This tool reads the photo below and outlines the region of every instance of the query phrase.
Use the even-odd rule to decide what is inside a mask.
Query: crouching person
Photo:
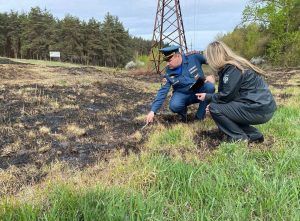
[[[267,84],[266,84],[261,75],[264,74],[264,71],[253,65],[245,59],[237,55],[227,46],[222,42],[216,41],[208,45],[205,54],[208,63],[211,68],[218,73],[219,81],[218,93],[213,94],[203,93],[196,94],[199,100],[210,102],[208,109],[213,119],[221,131],[228,135],[229,139],[233,141],[245,140],[251,142],[264,142],[264,135],[256,128],[250,125],[262,124],[269,121],[272,117],[276,109],[276,104]]]

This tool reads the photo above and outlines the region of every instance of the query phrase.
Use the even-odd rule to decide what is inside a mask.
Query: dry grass
[[[15,153],[20,150],[22,145],[22,141],[21,140],[17,140],[10,144],[5,145],[7,146],[2,147],[1,154],[2,157],[6,157],[11,155]]]
[[[64,129],[67,135],[70,136],[84,136],[82,135],[86,134],[86,129],[82,128],[81,128],[77,125],[74,123],[73,124],[69,124],[65,126],[65,129]]]
[[[45,135],[48,134],[46,135],[50,134],[51,130],[51,129],[45,126],[43,126],[39,128],[39,132],[44,135]]]

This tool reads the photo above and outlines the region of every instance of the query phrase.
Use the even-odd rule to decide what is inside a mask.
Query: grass
[[[17,62],[23,63],[27,63],[37,65],[52,66],[69,67],[80,67],[83,65],[77,64],[64,62],[56,61],[41,60],[29,59],[11,59],[10,57],[10,60]]]
[[[60,184],[53,185],[46,190],[46,199],[37,204],[17,203],[11,200],[3,201],[1,207],[2,213],[1,220],[35,220],[39,219],[46,220],[296,220],[299,215],[299,162],[299,152],[297,144],[291,144],[289,149],[260,154],[256,151],[250,151],[246,148],[237,144],[223,144],[213,158],[209,162],[192,165],[179,161],[175,161],[165,156],[155,155],[147,158],[145,162],[141,163],[135,162],[139,165],[156,168],[155,179],[149,180],[142,185],[134,185],[130,187],[107,187],[97,186],[89,188],[77,188],[76,185]],[[119,175],[128,169],[133,165],[125,165],[123,171],[118,171]],[[130,182],[138,183],[142,180],[137,179]]]
[[[200,155],[203,150],[199,150],[192,139],[198,129],[205,130],[210,129],[213,124],[210,118],[203,123],[183,124],[176,124],[170,127],[158,125],[153,129],[145,146],[141,153],[124,156],[118,150],[109,158],[108,162],[100,162],[92,167],[81,170],[71,169],[61,163],[54,164],[50,167],[43,168],[48,174],[41,183],[29,186],[17,195],[4,197],[0,202],[0,220],[131,220],[251,220],[299,220],[300,214],[300,104],[300,88],[295,87],[282,90],[277,93],[288,93],[294,95],[281,104],[271,121],[259,127],[266,136],[266,145],[257,144],[249,147],[244,143],[221,143],[217,150],[203,159]],[[80,128],[74,127],[72,134],[82,134]],[[134,134],[135,139],[140,139],[141,134]]]
[[[19,59],[9,58],[10,61],[15,62],[23,63],[27,64],[31,64],[40,66],[45,67],[45,66],[52,67],[63,67],[70,68],[75,67],[79,68],[84,67],[92,67],[96,69],[110,73],[114,73],[116,72],[114,68],[104,67],[87,65],[87,66],[80,64],[70,63],[66,62],[54,61],[44,60],[26,59]],[[4,57],[0,57],[1,58],[3,58]],[[5,57],[4,59],[6,59]]]
[[[160,150],[163,148],[179,148],[192,149],[196,148],[195,144],[193,142],[193,135],[192,130],[189,130],[188,125],[185,125],[179,124],[170,128],[166,128],[162,125],[159,125],[155,130],[153,134],[151,134],[147,147],[149,149],[153,149]]]
[[[70,136],[76,136],[78,137],[83,135],[87,132],[86,131],[84,128],[80,128],[78,125],[74,124],[73,124],[66,125],[66,129],[65,127],[66,133]]]

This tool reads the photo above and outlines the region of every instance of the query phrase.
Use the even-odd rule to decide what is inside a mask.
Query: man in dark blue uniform
[[[196,93],[214,93],[215,90],[213,77],[209,76],[205,79],[201,64],[206,64],[206,60],[202,54],[198,53],[191,53],[187,55],[179,53],[179,46],[170,46],[160,50],[164,56],[164,60],[167,60],[167,65],[161,88],[158,92],[156,97],[152,104],[151,109],[146,118],[147,123],[153,122],[154,117],[164,102],[171,87],[173,88],[173,94],[169,104],[169,107],[171,111],[180,115],[182,120],[186,123],[187,115],[187,106],[195,103],[199,103],[199,107],[196,115],[196,119],[203,120],[205,116],[205,110],[208,103],[205,101],[199,101],[197,98]]]

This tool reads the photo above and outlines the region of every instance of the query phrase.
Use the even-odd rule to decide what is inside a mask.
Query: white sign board
[[[50,51],[50,58],[60,58],[60,52]]]

